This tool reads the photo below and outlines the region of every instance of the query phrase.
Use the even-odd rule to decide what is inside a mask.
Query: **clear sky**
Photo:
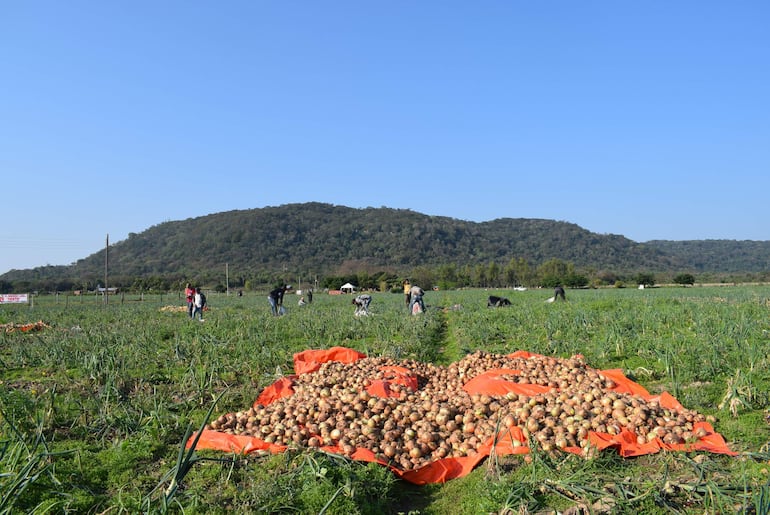
[[[571,222],[596,233],[621,234],[635,241],[707,239],[770,240],[767,212],[770,171],[770,2],[692,0],[636,2],[601,1],[281,1],[235,0],[224,2],[135,0],[130,2],[37,0],[0,2],[0,160],[3,218],[0,228],[0,272],[46,265],[68,265],[103,248],[108,234],[112,244],[159,223],[233,210],[315,201],[354,207],[391,207],[479,222],[505,217],[540,218]]]

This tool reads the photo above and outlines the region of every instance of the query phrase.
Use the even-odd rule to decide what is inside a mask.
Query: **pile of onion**
[[[640,444],[658,438],[668,444],[684,443],[703,437],[702,430],[694,430],[694,423],[706,420],[703,415],[690,410],[672,411],[656,402],[613,391],[614,382],[586,365],[580,355],[567,359],[539,356],[517,358],[478,351],[447,367],[443,367],[409,360],[369,357],[350,363],[326,362],[315,372],[298,376],[293,384],[294,394],[269,403],[219,417],[206,428],[233,434],[254,436],[268,443],[300,447],[336,446],[344,455],[352,455],[356,448],[366,448],[395,467],[405,470],[419,468],[437,459],[474,455],[490,437],[508,427],[519,426],[532,444],[546,451],[568,448],[588,449],[588,435],[591,431],[615,435],[624,429],[632,431]],[[492,369],[511,369],[519,372],[504,376],[507,381],[545,386],[547,392],[530,396],[512,393],[502,396],[466,393],[462,386],[480,374]],[[408,368],[417,379],[417,391],[395,383],[390,383],[391,397],[376,397],[366,391],[373,381],[387,378],[387,366]]]

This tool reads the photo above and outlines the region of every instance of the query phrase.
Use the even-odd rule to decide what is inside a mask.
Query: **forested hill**
[[[695,240],[679,241],[655,240],[647,242],[648,246],[659,250],[667,255],[675,256],[693,272],[732,273],[745,272],[770,272],[770,241],[734,240]]]
[[[179,221],[164,222],[110,246],[108,258],[111,277],[198,277],[212,273],[221,274],[226,265],[241,277],[280,273],[327,274],[385,270],[407,272],[418,266],[497,264],[504,265],[514,259],[524,259],[533,267],[554,258],[573,263],[575,267],[618,272],[692,270],[712,271],[731,270],[738,266],[749,272],[768,270],[768,242],[741,242],[701,243],[707,247],[696,247],[696,242],[661,242],[637,243],[622,236],[596,234],[571,223],[543,219],[507,218],[480,223],[427,215],[410,210],[383,208],[358,209],[322,203],[306,203],[218,213]],[[5,281],[97,277],[103,277],[106,256],[103,250],[70,265],[11,271],[0,277]]]

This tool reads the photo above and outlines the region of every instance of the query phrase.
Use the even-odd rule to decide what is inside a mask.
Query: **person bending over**
[[[423,299],[424,294],[424,290],[418,286],[414,285],[410,287],[410,295],[409,312],[412,314],[416,314],[421,313],[425,311],[425,305]]]
[[[285,292],[289,289],[288,285],[284,285],[274,289],[269,293],[268,298],[269,303],[271,307],[271,312],[273,316],[277,316],[281,313],[281,309],[283,306],[283,301]]]
[[[355,316],[364,316],[368,315],[368,309],[371,302],[372,298],[369,294],[360,294],[351,301],[356,307],[355,312]]]

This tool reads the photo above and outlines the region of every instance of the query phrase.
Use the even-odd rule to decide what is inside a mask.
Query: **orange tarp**
[[[715,432],[712,426],[706,422],[695,422],[694,429],[702,428],[706,432],[705,436],[692,443],[674,444],[667,444],[657,438],[645,444],[638,444],[636,435],[630,431],[624,430],[617,435],[593,432],[589,433],[589,440],[597,449],[601,450],[614,446],[622,457],[629,457],[655,453],[661,450],[676,451],[704,451],[732,455],[738,454],[729,450],[722,436]]]
[[[439,483],[466,475],[493,452],[499,455],[528,453],[527,439],[520,427],[513,426],[492,437],[472,456],[442,458],[417,469],[404,471],[379,458],[370,449],[357,448],[350,458],[361,461],[375,462],[388,467],[402,479],[415,484]],[[642,444],[638,443],[636,434],[625,429],[616,435],[589,431],[589,443],[599,450],[614,448],[621,456],[630,457],[662,451],[703,451],[732,455],[738,454],[728,448],[724,439],[707,422],[697,422],[693,428],[702,428],[705,436],[692,443],[670,445],[657,438]],[[534,395],[548,391],[547,387],[531,384],[521,384],[506,380],[504,376],[515,376],[519,371],[508,369],[495,369],[476,376],[462,387],[469,394],[478,393],[500,396],[511,392],[524,395]],[[267,443],[257,437],[227,434],[213,429],[200,432],[197,448],[239,453],[248,453],[260,450],[276,453],[285,452],[286,446]],[[367,356],[354,350],[341,347],[334,347],[327,350],[309,350],[293,355],[296,375],[315,372],[326,361],[350,363]],[[615,383],[614,391],[640,396],[646,400],[656,400],[664,407],[675,410],[683,409],[680,403],[667,392],[654,397],[643,387],[624,376],[620,369],[599,371]],[[386,379],[373,381],[367,390],[370,394],[385,397],[391,396],[390,384],[398,384],[417,391],[417,379],[408,368],[395,366],[383,367]],[[266,405],[276,400],[293,394],[293,375],[281,378],[263,390],[253,405]],[[518,350],[507,357],[528,359],[540,355]],[[343,450],[336,446],[321,446],[320,450],[341,455]],[[568,447],[564,451],[580,454],[583,449]],[[194,434],[186,444],[190,447],[196,436]]]
[[[42,320],[37,322],[21,324],[13,323],[0,324],[0,331],[5,331],[3,332],[9,333],[13,332],[17,330],[22,332],[26,332],[39,331],[51,327],[42,321]]]
[[[508,381],[501,377],[505,375],[518,375],[520,371],[508,369],[493,369],[485,372],[474,377],[465,384],[463,388],[468,394],[480,393],[503,396],[509,393],[513,393],[531,396],[547,392],[550,388],[546,386]]]
[[[374,380],[367,388],[367,392],[371,395],[382,397],[398,397],[399,393],[391,389],[390,385],[397,384],[407,387],[410,391],[416,391],[418,387],[418,382],[416,378],[409,369],[397,366],[389,366],[380,368],[385,373],[386,379],[382,379]]]
[[[258,397],[254,403],[254,406],[261,405],[267,405],[281,398],[293,395],[294,394],[293,385],[293,378],[297,376],[289,376],[278,379],[269,387],[264,389],[262,393]]]
[[[359,359],[367,357],[366,355],[352,349],[341,347],[334,347],[324,350],[308,350],[295,354],[293,357],[295,373],[299,375],[316,371],[324,362],[335,361],[345,363],[351,363]]]

